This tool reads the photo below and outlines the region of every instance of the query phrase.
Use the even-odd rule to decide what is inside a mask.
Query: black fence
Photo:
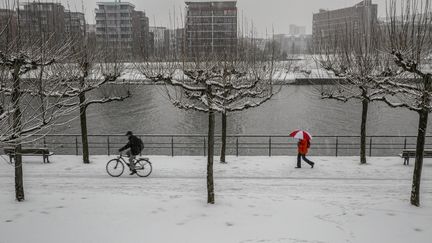
[[[227,155],[238,156],[277,156],[296,155],[297,147],[297,141],[286,135],[229,135],[227,138]],[[143,154],[152,155],[185,156],[205,156],[207,152],[207,135],[184,135],[142,134],[137,136],[143,140],[144,144],[144,149]],[[360,136],[314,136],[310,151],[310,155],[321,156],[359,156]],[[369,156],[397,156],[403,149],[415,149],[416,143],[416,136],[367,136],[367,152]],[[80,155],[82,151],[81,135],[74,135],[58,134],[56,135],[48,135],[32,143],[31,147],[42,147],[47,148],[59,155]],[[88,135],[90,155],[113,155],[118,153],[118,149],[127,143],[127,139],[124,135],[107,134],[103,135]],[[219,154],[221,143],[221,137],[216,135],[215,148],[216,154]],[[432,136],[426,137],[426,149],[432,149]]]

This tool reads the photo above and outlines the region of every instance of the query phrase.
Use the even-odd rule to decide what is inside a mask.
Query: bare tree
[[[81,73],[84,69],[78,63],[65,63],[65,59],[69,60],[73,57],[68,54],[74,53],[67,49],[71,46],[69,42],[61,48],[51,51],[46,50],[41,57],[39,50],[21,49],[17,52],[11,51],[7,53],[0,51],[0,67],[4,74],[0,87],[0,93],[3,98],[2,111],[0,122],[0,142],[7,146],[15,147],[15,159],[17,194],[17,201],[25,200],[22,183],[22,158],[21,153],[22,145],[44,136],[54,127],[65,123],[63,117],[69,116],[77,110],[85,110],[89,105],[106,103],[111,101],[122,100],[128,96],[115,95],[111,92],[105,92],[104,98],[92,100],[85,99],[85,94],[99,89],[110,82],[114,81],[118,76],[118,70],[110,65],[102,65],[86,75],[94,75],[92,79],[86,80]],[[104,73],[99,76],[94,74]],[[79,102],[74,101],[79,98]],[[109,71],[104,68],[109,68]]]
[[[0,67],[4,73],[1,86],[0,92],[3,97],[3,112],[0,122],[0,142],[7,145],[15,147],[15,171],[16,199],[20,201],[24,200],[24,194],[22,176],[22,159],[21,152],[23,143],[29,138],[49,129],[55,122],[60,117],[70,113],[71,109],[64,109],[60,110],[55,107],[60,104],[67,101],[66,99],[56,98],[49,98],[54,94],[66,92],[67,88],[64,85],[64,80],[58,79],[57,76],[46,76],[47,72],[41,71],[53,66],[67,58],[68,48],[68,43],[48,49],[41,55],[40,48],[46,49],[46,42],[35,41],[33,46],[10,45],[15,48],[0,51]],[[32,79],[32,73],[41,72],[41,79]],[[49,88],[42,90],[41,80],[43,80]]]
[[[58,111],[55,105],[62,101],[58,99],[48,99],[45,92],[42,92],[41,88],[40,80],[35,80],[29,79],[31,72],[37,70],[41,70],[41,74],[44,74],[43,69],[54,64],[67,56],[68,47],[67,43],[62,43],[42,52],[39,50],[45,50],[47,46],[47,41],[40,39],[26,42],[21,38],[18,25],[17,35],[14,39],[6,38],[7,42],[0,51],[0,68],[3,74],[0,87],[0,91],[2,98],[2,113],[0,116],[0,144],[14,147],[15,161],[15,188],[17,201],[24,201],[24,192],[22,166],[22,146],[26,139],[45,130],[61,115],[70,111]],[[57,87],[62,86],[62,81],[52,77],[48,78],[51,87]],[[13,16],[11,15],[8,20],[5,29],[13,29],[11,25]],[[34,99],[35,95],[39,96],[36,102]],[[0,34],[3,35],[4,31]]]
[[[139,71],[146,77],[155,82],[162,82],[166,84],[166,90],[169,98],[173,105],[180,109],[187,110],[192,110],[207,113],[209,122],[208,127],[207,176],[207,201],[210,205],[215,203],[213,176],[214,142],[215,113],[219,112],[225,114],[228,112],[239,111],[258,106],[270,99],[273,95],[272,83],[276,73],[284,73],[275,71],[277,66],[273,60],[264,60],[256,58],[249,58],[238,60],[229,58],[225,55],[221,56],[209,57],[204,58],[196,57],[192,59],[169,62],[153,62],[141,63],[138,67]]]
[[[227,118],[229,112],[238,112],[257,107],[269,100],[275,93],[273,89],[273,84],[270,79],[265,79],[261,80],[255,76],[255,79],[247,74],[252,70],[243,70],[240,64],[236,62],[231,62],[229,63],[222,63],[221,74],[218,81],[223,84],[215,98],[221,109],[222,125],[221,147],[220,162],[222,163],[226,163]],[[244,85],[235,85],[241,83]],[[255,84],[252,86],[246,84],[248,84]]]
[[[432,45],[432,2],[429,0],[402,0],[404,1],[391,0],[388,5],[386,27],[388,35],[389,45],[387,52],[391,54],[394,62],[404,73],[396,79],[377,80],[376,83],[392,97],[383,97],[383,101],[393,108],[401,107],[416,112],[419,116],[419,122],[417,138],[415,166],[414,170],[411,197],[410,200],[412,205],[420,206],[420,188],[425,142],[425,138],[427,131],[429,113],[432,111],[432,75],[431,71]]]
[[[81,133],[82,145],[83,163],[90,163],[89,156],[88,134],[87,123],[87,108],[93,105],[100,104],[104,104],[116,101],[123,101],[130,97],[130,93],[125,88],[113,87],[109,85],[114,83],[120,76],[124,69],[122,64],[116,63],[100,62],[98,63],[88,56],[84,55],[77,59],[75,63],[69,63],[67,66],[67,72],[63,73],[68,80],[73,79],[77,81],[68,85],[73,90],[79,90],[79,95],[76,97],[78,101],[65,104],[62,107],[73,107],[75,106],[79,108],[79,113]],[[101,91],[102,97],[98,98],[89,98],[89,93],[93,93],[93,97],[97,95],[93,92],[96,90]],[[74,94],[68,97],[74,97]]]
[[[346,24],[343,30],[339,30],[322,42],[317,51],[318,53],[315,57],[317,64],[326,71],[328,76],[335,76],[335,84],[331,85],[321,86],[320,92],[322,99],[331,99],[343,102],[347,102],[351,100],[358,100],[362,103],[360,138],[360,164],[366,164],[366,143],[368,110],[370,103],[381,100],[387,94],[375,84],[376,80],[388,78],[386,74],[388,69],[390,68],[388,58],[380,49],[384,40],[384,36],[377,23],[372,22],[371,24],[365,23],[357,25]]]
[[[69,85],[73,89],[83,90],[78,97],[78,101],[67,105],[68,107],[75,106],[79,107],[80,113],[80,122],[82,146],[83,163],[87,164],[90,163],[89,154],[87,118],[87,108],[91,105],[100,104],[104,104],[116,101],[122,101],[130,97],[130,92],[125,90],[127,89],[107,87],[106,86],[116,81],[121,76],[125,69],[125,65],[119,62],[111,56],[105,48],[95,50],[89,47],[85,33],[82,40],[79,35],[72,49],[73,54],[72,62],[67,65],[67,71],[62,73],[66,79],[74,79],[79,81],[73,82]],[[92,89],[88,90],[84,89],[87,87],[96,85],[98,88],[104,88],[104,93],[102,98],[98,99],[88,99],[88,93],[92,91]]]
[[[218,63],[222,70],[220,79],[218,81],[223,84],[241,83],[246,84],[257,82],[254,87],[250,87],[244,84],[242,89],[235,89],[230,85],[225,85],[221,90],[221,95],[216,96],[222,109],[221,114],[222,124],[220,163],[226,163],[227,133],[227,121],[228,113],[233,112],[238,112],[258,107],[272,98],[275,93],[273,81],[281,82],[286,79],[287,74],[291,68],[292,63],[287,61],[283,62],[275,62],[275,45],[267,45],[268,49],[258,52],[255,41],[252,37],[249,41],[239,41],[237,52],[235,56],[225,55],[229,59]],[[268,68],[268,70],[255,70],[255,68]],[[256,66],[247,64],[250,63],[260,63]],[[256,75],[249,75],[254,72]]]
[[[105,73],[100,80],[96,75],[92,76],[92,81],[80,85],[81,77],[76,70],[81,70],[79,64],[69,62],[80,56],[72,50],[76,44],[75,40],[69,39],[52,43],[51,35],[42,35],[29,41],[25,35],[20,33],[18,28],[18,36],[0,51],[0,68],[1,72],[0,89],[0,95],[2,99],[0,119],[0,142],[3,148],[9,146],[14,148],[15,160],[15,176],[16,198],[19,202],[24,200],[24,193],[22,167],[22,146],[45,136],[52,128],[66,123],[64,117],[69,116],[79,108],[98,103],[104,103],[117,99],[112,97],[91,101],[87,100],[81,105],[73,105],[74,99],[94,90],[118,77],[118,69],[112,69],[107,66],[102,66],[97,69],[100,73]],[[114,71],[115,75],[110,75],[108,70]]]

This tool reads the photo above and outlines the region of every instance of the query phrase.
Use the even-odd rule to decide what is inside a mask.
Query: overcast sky
[[[250,21],[253,20],[254,25],[261,34],[267,32],[272,33],[272,25],[276,34],[281,33],[288,33],[289,28],[289,24],[303,25],[307,27],[307,32],[311,33],[312,18],[312,14],[316,12],[321,8],[328,9],[334,9],[352,6],[362,0],[238,0],[239,17],[243,16]],[[169,21],[170,15],[173,19],[175,9],[177,19],[180,19],[179,11],[184,9],[184,0],[130,0],[136,7],[137,10],[144,10],[150,19],[150,25],[173,27],[174,20]],[[84,2],[87,20],[90,24],[94,22],[94,10],[96,7],[96,3],[102,0],[51,0],[52,1],[59,1],[63,3],[67,9],[68,3],[71,10],[77,9],[81,11],[82,7],[81,3]],[[385,6],[386,0],[373,0],[373,2],[378,4],[380,17],[385,15]],[[105,0],[109,2],[115,0]],[[45,2],[50,0],[41,0]]]

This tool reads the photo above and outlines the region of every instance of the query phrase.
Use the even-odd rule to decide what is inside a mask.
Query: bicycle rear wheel
[[[109,175],[113,177],[118,177],[122,175],[124,171],[124,165],[120,160],[116,159],[113,159],[109,161],[106,166],[106,170]]]
[[[146,159],[139,159],[135,164],[135,168],[137,173],[136,174],[141,177],[148,177],[152,172],[152,165],[150,161]]]

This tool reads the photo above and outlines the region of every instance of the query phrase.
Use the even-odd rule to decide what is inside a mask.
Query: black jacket
[[[141,152],[141,142],[139,138],[133,135],[129,137],[129,141],[125,146],[118,150],[121,152],[125,150],[130,148],[132,155],[134,155],[135,156],[140,154]]]

